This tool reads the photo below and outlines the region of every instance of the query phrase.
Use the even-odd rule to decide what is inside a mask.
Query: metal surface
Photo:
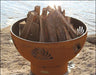
[[[19,31],[19,22],[26,20],[26,19],[27,18],[23,19],[15,23],[11,28],[11,34],[14,44],[21,55],[25,58],[31,62],[31,68],[33,75],[62,75],[66,73],[67,71],[67,62],[72,59],[79,53],[83,46],[86,40],[87,34],[87,29],[85,25],[86,24],[84,24],[80,21],[76,19],[72,18],[71,17],[71,22],[74,26],[75,28],[79,28],[79,26],[82,26],[84,29],[84,33],[79,37],[75,38],[71,40],[56,42],[51,42],[45,43],[47,42],[43,43],[45,42],[37,42],[28,40],[21,38],[18,36],[19,34],[18,35]]]
[[[33,72],[32,71],[31,70],[29,75],[35,75],[31,73]],[[66,72],[66,73],[62,75],[68,75],[70,73]]]

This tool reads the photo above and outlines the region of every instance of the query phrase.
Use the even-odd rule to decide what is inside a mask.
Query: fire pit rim
[[[18,36],[12,31],[12,27],[17,23],[22,20],[27,19],[25,18],[21,19],[16,22],[12,25],[11,24],[10,31],[16,38],[22,39],[21,40],[33,43],[44,44],[52,44],[61,43],[65,43],[71,41],[73,41],[79,39],[88,33],[87,28],[85,24],[86,23],[84,23],[76,18],[70,17],[72,18],[79,21],[85,25],[86,31],[80,36],[73,39],[68,40],[64,41],[54,42],[45,42],[33,41],[22,38]]]

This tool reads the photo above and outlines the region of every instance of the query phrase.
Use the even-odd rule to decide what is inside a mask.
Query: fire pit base
[[[66,74],[62,74],[64,75],[68,75],[68,72],[64,73]],[[29,75],[33,75],[35,74],[32,74],[32,70]]]
[[[46,66],[48,65],[44,66],[39,65],[41,66],[39,66],[31,64],[32,75],[47,75],[45,74],[50,75],[68,75],[66,74],[67,70],[67,65],[69,64],[65,63],[64,65],[60,65],[54,66],[50,65],[52,66]]]
[[[14,44],[19,52],[23,57],[31,62],[31,67],[32,75],[68,75],[67,66],[67,62],[74,58],[80,51],[84,45],[85,41],[86,41],[87,33],[87,29],[85,24],[84,24],[80,21],[76,19],[72,18],[71,19],[72,24],[73,24],[76,29],[80,27],[79,26],[83,27],[84,31],[84,33],[79,37],[75,38],[71,40],[59,42],[49,43],[37,42],[24,39],[20,37],[19,36],[19,23],[23,21],[26,21],[26,17],[25,19],[20,20],[14,24],[11,28],[11,34],[13,41]]]

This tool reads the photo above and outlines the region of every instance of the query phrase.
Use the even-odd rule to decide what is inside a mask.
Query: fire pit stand
[[[19,36],[19,23],[27,19],[25,18],[21,20],[20,20],[14,24],[12,25],[11,30],[11,35],[15,46],[21,55],[29,61],[31,62],[31,68],[32,74],[30,75],[68,75],[67,72],[68,72],[67,69],[67,65],[68,61],[70,61],[72,59],[79,53],[83,46],[86,40],[87,34],[87,29],[85,25],[85,24],[78,20],[74,18],[71,18],[71,22],[74,26],[75,28],[79,28],[79,26],[82,26],[84,30],[84,33],[79,37],[75,38],[71,40],[64,41],[58,42],[50,42],[46,43],[33,41],[27,40],[20,37]]]

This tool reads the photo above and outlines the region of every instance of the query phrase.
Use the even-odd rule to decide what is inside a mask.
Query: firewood
[[[42,42],[46,41],[44,39],[44,35],[43,31],[44,33],[42,21],[42,16],[40,16],[40,40],[38,41]]]
[[[63,15],[65,18],[65,11],[64,9],[62,13]]]
[[[46,18],[47,14],[47,8],[43,8],[42,12],[42,16],[45,16]]]
[[[31,27],[35,28],[34,27],[34,25],[32,25],[33,23],[36,19],[37,13],[33,12],[32,11],[27,19],[26,24],[23,29],[21,36],[23,38],[28,39],[29,34],[31,33],[32,35],[32,32],[30,32]],[[33,32],[34,32],[34,31],[33,30]]]
[[[40,36],[39,38],[40,32],[39,34],[40,30],[40,24],[39,26],[40,22],[40,6],[35,6],[35,7],[34,11],[29,11],[27,15],[27,19],[26,26],[24,26],[23,31],[21,37],[22,37],[29,40],[34,41],[39,41]]]
[[[25,23],[27,22],[23,21],[19,23],[19,35],[20,37],[23,29],[23,27],[27,24]]]
[[[67,25],[69,24],[70,26],[67,28],[70,29],[71,28],[73,33],[71,33],[71,34],[73,38],[77,36],[76,32],[78,32],[76,30],[71,23],[71,18],[67,16],[65,16],[65,10],[63,10],[62,15],[63,13],[63,17],[68,21],[65,22],[69,23]],[[74,35],[76,36],[73,36]]]
[[[71,18],[67,16],[65,16],[65,10],[63,10],[62,15],[65,17],[63,18],[67,18],[66,19],[69,24],[71,22]]]
[[[40,6],[35,6],[35,11],[36,11],[39,16],[40,14]]]
[[[27,15],[27,18],[29,18],[29,17],[31,13],[31,12],[35,12],[33,11],[29,11]]]
[[[66,19],[70,26],[71,30],[75,32],[76,36],[77,35],[77,31],[73,26],[71,23],[71,18],[67,16],[65,16]],[[70,36],[74,38],[74,36],[72,35]]]
[[[71,29],[76,33],[77,33],[77,31],[71,23],[71,17],[65,16],[66,19],[69,24]]]
[[[53,15],[55,16],[58,15],[59,20],[60,18],[61,23],[63,23],[63,24],[66,28],[71,36],[73,38],[77,37],[76,31],[71,27],[70,28],[70,23],[67,22],[65,17],[63,17],[61,13],[57,11],[54,11],[57,13]]]
[[[54,12],[50,12],[50,14],[48,15],[48,17],[47,17],[47,23],[48,23],[48,26],[50,25],[50,28],[48,27],[50,30],[47,30],[50,31],[50,33],[53,35],[50,35],[51,38],[54,38],[55,41],[55,43],[56,41],[63,41],[67,39],[65,38],[65,33],[62,24],[60,23],[60,20],[58,19],[58,15],[56,15],[55,11]],[[52,30],[54,30],[53,32]],[[55,17],[54,14],[55,14]],[[51,29],[51,28],[53,28]]]
[[[52,42],[57,42],[57,39],[56,30],[55,27],[56,29],[55,24],[52,23],[54,22],[52,18],[53,18],[52,15],[54,14],[51,14],[51,11],[47,17],[46,21],[48,30],[49,36],[49,41]]]
[[[56,10],[52,14],[51,16],[52,16],[50,19],[52,20],[52,22],[54,22],[55,23],[55,25],[62,25],[62,27],[64,26],[68,31],[71,37],[71,38],[74,38],[77,37],[76,33],[74,29],[71,29],[70,24],[66,20],[59,11]],[[62,28],[60,28],[62,32],[61,36],[59,34],[58,35],[60,38],[61,36],[66,37],[63,35],[64,32],[62,31]],[[51,19],[51,18],[54,17],[54,19]],[[59,40],[63,40],[63,39],[59,39]],[[51,22],[50,23],[51,23]],[[60,26],[59,26],[60,27]],[[58,29],[59,29],[59,28]],[[60,30],[59,30],[60,31]]]
[[[55,11],[56,9],[56,5],[54,5]]]
[[[33,41],[48,42],[55,42],[69,40],[77,37],[78,36],[77,31],[71,23],[71,18],[66,16],[65,15],[65,10],[62,11],[60,6],[59,5],[57,9],[55,5],[54,8],[56,9],[54,9],[49,6],[47,8],[43,8],[42,13],[42,15],[40,15],[40,6],[35,6],[35,9],[33,11],[29,11],[27,15],[27,18],[25,26],[24,24],[23,26],[21,22],[20,24],[19,31],[19,36],[26,39]],[[50,13],[48,14],[47,15],[47,10]]]
[[[26,39],[28,36],[32,22],[33,22],[33,18],[35,18],[35,13],[33,12],[29,12],[27,16],[28,16],[27,19],[26,24],[23,29],[21,36],[21,37]]]
[[[47,7],[47,11],[51,12],[55,10],[49,6]]]
[[[40,6],[36,6],[34,10],[35,11],[29,11],[27,15],[27,19],[26,24],[23,29],[22,34],[19,36],[22,37],[29,40],[34,41],[39,41],[39,36],[40,28],[39,23],[40,25]]]
[[[33,41],[39,41],[40,35],[40,17],[38,13],[34,12],[35,14],[35,18],[34,18],[32,23],[31,24],[31,25],[28,37],[27,39]]]
[[[49,42],[49,39],[48,30],[46,26],[46,18],[45,20],[43,16],[41,16],[40,19],[40,42]]]
[[[49,38],[47,26],[45,25],[47,25],[46,22],[47,13],[47,9],[45,8],[43,8],[42,15],[40,17],[40,42],[48,42]]]
[[[39,41],[39,37],[40,39],[39,35],[40,33],[39,34],[40,30],[39,27],[40,29],[39,24],[33,22],[30,28],[30,33],[29,31],[28,38],[26,39],[33,41]]]
[[[61,6],[58,6],[58,10],[61,14],[62,13]]]
[[[71,36],[71,38],[74,38],[78,35],[76,33],[78,32],[76,30],[71,23],[71,18],[67,16],[65,16],[65,10],[63,10],[62,15],[63,13],[63,16],[66,20],[67,24],[68,22],[67,26],[69,24],[70,25],[69,28],[70,26],[69,30],[71,28],[74,33],[73,35],[73,33],[69,31],[69,32]],[[74,37],[74,35],[75,35],[75,36]]]
[[[65,10],[63,10],[62,14],[66,19],[69,24],[71,22],[71,18],[67,16],[65,16]]]
[[[71,24],[71,18],[67,16],[65,16],[66,19],[69,24]]]
[[[64,28],[66,40],[68,40],[72,39],[69,33],[65,27],[62,28]]]
[[[35,9],[34,9],[37,14],[35,23],[39,24],[40,26],[40,6],[35,6]]]
[[[35,6],[35,9],[32,11],[29,11],[27,15],[27,18],[29,18],[29,15],[33,12],[33,13],[37,13],[37,15],[35,21],[36,23],[40,24],[40,6]]]

